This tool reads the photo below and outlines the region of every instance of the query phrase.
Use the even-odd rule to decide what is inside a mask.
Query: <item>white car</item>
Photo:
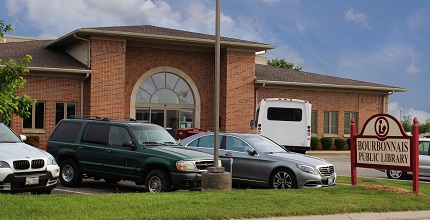
[[[419,141],[419,172],[420,176],[426,177],[430,177],[430,151],[429,153],[430,145],[430,138],[420,138]],[[386,170],[387,177],[391,179],[409,179],[412,174],[412,172],[401,171],[397,170]]]
[[[20,137],[13,132],[10,128],[2,123],[0,123],[0,192],[8,192],[13,193],[26,192],[30,192],[33,194],[50,194],[53,189],[57,186],[60,169],[52,155],[47,152],[24,143],[21,139],[25,140],[25,136]]]

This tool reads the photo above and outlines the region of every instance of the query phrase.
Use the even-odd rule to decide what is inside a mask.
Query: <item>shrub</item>
[[[346,144],[346,140],[345,140],[341,138],[338,138],[334,140],[335,149],[340,151],[345,149]]]
[[[351,149],[350,138],[349,138],[346,140],[347,144],[347,149]]]
[[[39,136],[29,136],[25,137],[28,139],[25,141],[24,140],[25,143],[37,148],[39,147],[39,144],[40,140]]]
[[[333,143],[333,139],[329,137],[325,137],[321,138],[321,143],[323,150],[331,150]]]
[[[314,136],[312,136],[311,139],[311,144],[310,142],[311,148],[311,150],[317,150],[319,147],[321,143],[320,139],[318,137]]]

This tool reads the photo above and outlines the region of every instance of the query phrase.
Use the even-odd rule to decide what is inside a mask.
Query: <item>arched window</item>
[[[148,103],[169,104],[177,104],[194,105],[194,97],[189,85],[183,79],[176,75],[171,73],[156,73],[144,81],[139,88],[136,99],[136,102]]]

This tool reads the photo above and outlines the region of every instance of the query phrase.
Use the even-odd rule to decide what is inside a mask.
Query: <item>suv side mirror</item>
[[[122,147],[128,148],[132,148],[130,149],[134,151],[138,148],[137,147],[131,140],[126,140],[128,141],[124,141],[122,144]]]
[[[250,120],[250,126],[252,130],[255,128],[255,120]]]

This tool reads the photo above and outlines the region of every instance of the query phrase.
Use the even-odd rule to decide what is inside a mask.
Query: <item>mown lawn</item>
[[[416,210],[428,210],[430,201],[430,184],[420,184],[420,195],[416,195],[411,192],[412,186],[410,182],[363,178],[358,179],[358,186],[350,186],[350,177],[339,177],[336,186],[317,189],[275,190],[265,189],[257,189],[235,190],[226,192],[218,191],[207,192],[193,191],[184,191],[158,194],[142,193],[128,193],[81,195],[59,194],[48,195],[6,194],[0,194],[0,219],[136,219],[230,219],[287,216],[365,212],[378,212]]]

